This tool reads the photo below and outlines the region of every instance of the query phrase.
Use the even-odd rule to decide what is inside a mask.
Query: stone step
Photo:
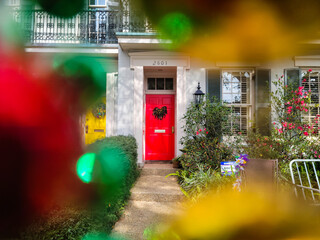
[[[166,222],[171,218],[178,214],[182,211],[182,205],[173,202],[161,203],[157,202],[139,201],[129,201],[128,205],[126,209],[119,222],[117,222],[113,230],[113,236],[120,234],[125,237],[131,240],[140,240],[144,239],[143,234],[145,232],[146,228],[154,226],[160,222]]]
[[[145,164],[143,168],[142,169],[141,175],[154,175],[165,176],[172,173],[175,173],[178,169],[172,167],[172,164]]]
[[[141,175],[141,176],[131,192],[131,200],[144,201],[155,201],[157,202],[178,201],[182,200],[184,196],[180,189],[179,185],[177,183],[177,179],[175,176],[171,176],[167,177],[158,175]]]
[[[179,194],[155,193],[151,194],[146,192],[133,192],[130,199],[134,201],[138,201],[155,202],[179,202],[183,200],[184,199],[184,195],[183,194]]]

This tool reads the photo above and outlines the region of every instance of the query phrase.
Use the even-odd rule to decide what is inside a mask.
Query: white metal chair
[[[294,190],[297,197],[302,196],[306,200],[308,200],[318,204],[320,203],[320,185],[319,181],[320,175],[320,160],[312,159],[296,159],[291,161],[289,165],[291,174],[292,182],[295,186]]]

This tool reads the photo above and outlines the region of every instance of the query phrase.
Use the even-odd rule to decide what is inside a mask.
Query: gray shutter
[[[294,88],[298,88],[300,84],[300,69],[285,69],[285,82],[287,85],[291,84]]]
[[[256,127],[262,135],[266,135],[266,136],[270,135],[271,114],[270,97],[270,88],[271,76],[270,69],[257,69],[256,80],[256,94],[255,98],[256,102],[255,107],[255,117]]]
[[[219,100],[221,100],[221,74],[219,69],[211,69],[207,71],[207,92],[211,98],[212,97],[214,96]]]

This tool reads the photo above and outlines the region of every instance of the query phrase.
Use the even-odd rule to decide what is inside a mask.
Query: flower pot
[[[179,168],[180,166],[179,162],[177,161],[173,161],[172,164],[173,164],[173,168]]]
[[[255,187],[264,188],[268,186],[272,188],[275,188],[277,184],[278,162],[278,160],[270,159],[249,159],[249,160],[244,168],[243,174],[244,180],[246,187]]]

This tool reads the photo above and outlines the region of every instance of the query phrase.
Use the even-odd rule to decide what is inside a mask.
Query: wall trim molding
[[[320,55],[316,55],[312,56],[295,56],[294,59],[294,65],[297,67],[319,67],[320,65]]]
[[[133,69],[133,68],[138,66],[151,67],[183,67],[187,69],[190,69],[190,58],[189,56],[181,55],[178,53],[167,52],[157,51],[156,52],[152,51],[153,52],[141,52],[129,53],[130,59],[130,68]]]

